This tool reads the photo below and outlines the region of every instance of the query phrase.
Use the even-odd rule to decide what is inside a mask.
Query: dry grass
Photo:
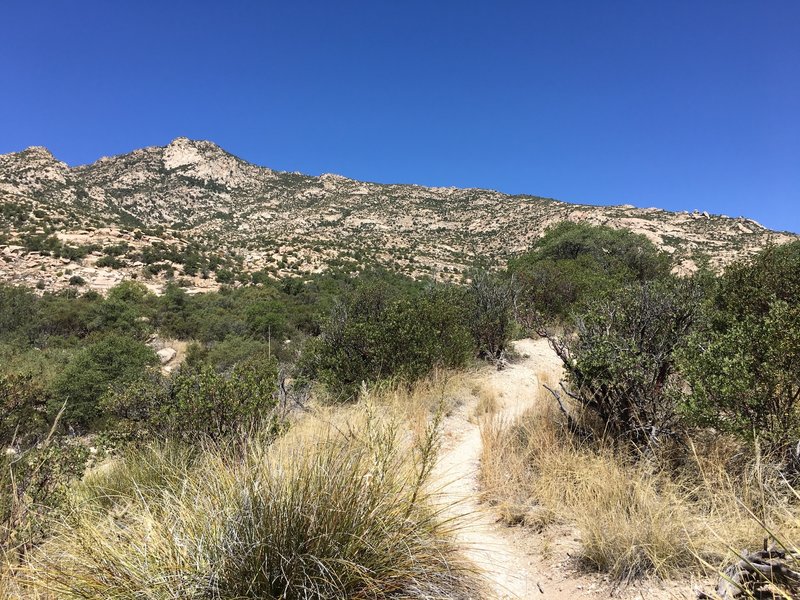
[[[478,420],[495,414],[500,407],[500,404],[497,390],[487,381],[476,381],[470,390],[472,395],[477,398],[477,402],[475,408],[473,417]]]
[[[507,524],[523,524],[541,530],[556,522],[574,526],[578,530],[583,563],[623,581],[649,574],[664,578],[703,570],[707,564],[720,565],[736,550],[763,544],[764,531],[753,515],[795,539],[800,533],[798,513],[787,496],[787,486],[776,476],[777,470],[760,460],[736,459],[737,448],[719,437],[699,444],[679,459],[632,459],[608,447],[579,442],[565,430],[562,417],[548,392],[542,389],[537,407],[512,423],[489,418],[482,427],[484,446],[481,475],[487,499],[497,507]]]
[[[194,598],[201,599],[294,598],[480,598],[482,590],[452,541],[457,523],[443,517],[430,501],[427,482],[438,444],[438,428],[446,403],[461,384],[442,375],[412,390],[384,389],[354,408],[320,410],[295,424],[287,435],[271,445],[257,436],[234,448],[214,446],[193,455],[173,446],[153,447],[127,456],[88,478],[75,492],[71,517],[31,559],[24,576],[29,589],[56,598]],[[401,416],[401,406],[411,409],[413,426]]]

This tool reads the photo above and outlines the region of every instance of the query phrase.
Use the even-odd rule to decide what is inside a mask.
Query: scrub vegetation
[[[687,278],[670,274],[671,260],[644,237],[603,227],[563,224],[552,229],[501,273],[468,272],[464,286],[409,278],[386,271],[333,271],[303,279],[269,280],[195,295],[171,284],[158,296],[137,282],[121,282],[105,296],[71,287],[54,294],[0,285],[0,547],[4,564],[1,593],[37,598],[483,598],[486,592],[454,541],[459,523],[437,506],[432,478],[444,415],[453,408],[431,379],[489,362],[499,368],[514,360],[508,346],[513,336],[545,336],[564,367],[562,373],[542,373],[536,407],[511,421],[492,418],[499,400],[485,389],[475,413],[483,428],[482,493],[508,523],[543,531],[565,525],[579,530],[581,565],[621,580],[710,572],[732,560],[732,548],[757,548],[768,535],[790,546],[800,531],[797,497],[800,427],[800,242],[765,249],[718,274],[702,270]]]

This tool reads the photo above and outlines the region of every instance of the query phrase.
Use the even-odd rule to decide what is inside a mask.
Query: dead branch
[[[742,552],[738,561],[728,567],[722,572],[714,594],[699,593],[697,598],[704,599],[734,600],[742,598],[796,598],[800,596],[800,573],[797,569],[800,565],[800,555],[774,546],[766,549],[766,539],[764,550],[751,553]]]
[[[556,390],[545,384],[542,386],[551,393],[555,399],[558,405],[560,412],[565,416],[568,431],[577,436],[587,439],[593,436],[592,435],[591,431],[586,428],[581,426],[567,410],[562,401],[561,395]],[[562,381],[560,384],[562,391],[570,397],[574,397],[565,387]]]

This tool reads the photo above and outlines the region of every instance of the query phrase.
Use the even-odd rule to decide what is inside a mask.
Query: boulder
[[[173,348],[167,347],[157,351],[157,355],[162,365],[168,363],[174,359],[177,353],[177,351]]]

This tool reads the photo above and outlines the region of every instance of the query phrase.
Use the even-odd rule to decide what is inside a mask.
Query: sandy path
[[[482,445],[479,427],[470,417],[475,408],[475,402],[470,402],[462,406],[445,421],[442,455],[435,474],[436,481],[442,482],[442,501],[449,506],[449,514],[464,519],[465,525],[459,532],[459,542],[464,546],[466,556],[484,573],[491,589],[496,591],[495,599],[542,598],[544,593],[542,575],[533,568],[534,558],[514,540],[513,532],[496,522],[496,517],[478,503],[479,484],[478,475]],[[497,411],[503,418],[512,419],[531,407],[537,395],[538,382],[537,373],[544,370],[559,372],[558,360],[548,347],[546,341],[525,339],[515,343],[516,350],[526,358],[488,376],[489,383],[498,394],[501,405]],[[548,598],[568,598],[555,593],[547,593]]]
[[[483,574],[493,595],[486,600],[524,600],[531,599],[564,600],[613,598],[637,600],[695,599],[696,595],[686,583],[663,584],[652,581],[616,590],[604,576],[577,572],[568,552],[563,552],[560,558],[542,559],[541,547],[545,543],[542,535],[522,527],[508,527],[499,523],[491,508],[479,503],[479,472],[482,444],[479,426],[474,417],[477,400],[473,399],[459,407],[444,423],[442,454],[433,477],[441,489],[441,499],[447,515],[460,518],[464,524],[457,535],[465,554]],[[503,370],[488,373],[482,381],[497,393],[499,401],[497,413],[503,419],[511,420],[533,406],[538,396],[540,373],[557,382],[562,370],[561,364],[544,339],[523,339],[513,344],[522,358]],[[572,528],[567,527],[551,535],[562,536],[556,545],[575,547],[579,543]]]

